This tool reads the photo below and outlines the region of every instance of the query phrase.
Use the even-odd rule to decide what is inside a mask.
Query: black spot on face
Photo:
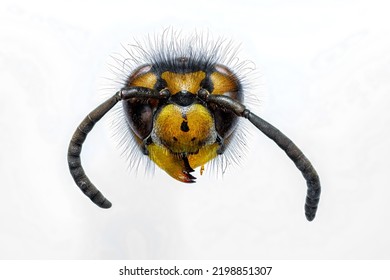
[[[183,121],[180,128],[183,132],[188,132],[190,130],[188,126],[188,123],[185,121]]]

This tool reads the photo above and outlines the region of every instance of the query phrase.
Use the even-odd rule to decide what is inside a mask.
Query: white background
[[[390,28],[389,7],[378,1],[329,1],[199,1],[65,1],[2,1],[0,7],[0,171],[1,181],[0,220],[0,259],[388,259],[390,255],[389,156]],[[253,95],[259,95],[260,105],[255,110],[290,137],[304,151],[319,173],[323,189],[318,215],[312,223],[306,221],[303,210],[306,186],[300,173],[280,149],[254,128],[249,130],[248,153],[240,161],[240,165],[229,168],[222,178],[211,175],[208,168],[195,184],[187,185],[176,181],[157,168],[153,174],[145,176],[141,165],[137,176],[126,168],[126,159],[121,156],[107,120],[96,126],[85,143],[82,158],[88,176],[113,203],[111,210],[100,210],[80,192],[69,174],[66,160],[67,146],[73,132],[84,116],[101,102],[109,56],[133,39],[160,32],[167,27],[184,30],[207,29],[213,34],[231,38],[242,46],[241,57],[250,59],[258,66],[253,83],[261,79],[262,85]]]

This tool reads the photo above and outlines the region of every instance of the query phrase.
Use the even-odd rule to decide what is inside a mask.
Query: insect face
[[[234,135],[239,117],[245,118],[279,146],[295,164],[306,180],[307,190],[305,209],[306,218],[310,221],[314,219],[318,205],[321,189],[318,175],[308,159],[292,141],[277,129],[250,111],[243,105],[244,99],[243,89],[238,75],[228,63],[224,64],[223,61],[236,61],[234,56],[227,56],[233,52],[229,47],[221,48],[223,41],[207,42],[196,36],[188,41],[180,40],[172,33],[170,38],[163,37],[151,43],[151,49],[145,49],[139,45],[132,46],[138,54],[130,53],[131,59],[137,67],[131,67],[131,71],[125,73],[125,81],[120,90],[90,113],[79,125],[70,142],[68,152],[68,161],[70,172],[79,188],[97,205],[103,208],[108,208],[112,205],[91,182],[85,173],[80,160],[81,148],[88,134],[97,122],[120,101],[122,102],[124,120],[130,131],[129,136],[146,156],[175,179],[184,182],[195,182],[195,177],[191,174],[196,167],[202,166],[225,152],[234,140]]]
[[[159,100],[151,99],[147,100],[134,98],[122,101],[126,119],[138,144],[144,153],[161,168],[174,178],[183,182],[194,182],[195,177],[190,174],[196,168],[203,165],[223,152],[236,126],[237,117],[234,113],[225,111],[212,104],[208,104],[198,98],[198,93],[201,89],[205,89],[212,94],[229,96],[241,102],[242,98],[241,87],[237,78],[226,66],[218,65],[205,65],[199,61],[195,64],[192,58],[180,58],[177,63],[152,65],[143,66],[135,71],[126,82],[129,87],[139,86],[160,91],[165,89],[171,96],[166,100]]]

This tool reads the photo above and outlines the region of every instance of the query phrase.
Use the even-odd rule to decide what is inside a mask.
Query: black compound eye
[[[126,113],[125,115],[128,123],[132,130],[140,139],[144,139],[151,133],[153,125],[153,108],[149,104],[137,101],[128,100],[123,102],[123,106]]]

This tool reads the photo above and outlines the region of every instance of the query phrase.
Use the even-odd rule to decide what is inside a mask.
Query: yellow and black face
[[[310,162],[298,147],[285,135],[276,128],[249,110],[243,103],[243,92],[240,80],[224,63],[234,65],[235,72],[246,69],[246,61],[238,60],[231,44],[223,39],[211,41],[196,34],[189,37],[182,37],[175,32],[168,30],[159,37],[148,38],[149,47],[137,43],[133,46],[133,51],[127,51],[130,57],[125,59],[114,59],[120,64],[113,71],[126,77],[124,83],[118,91],[88,114],[78,126],[71,139],[68,149],[68,163],[70,172],[75,182],[84,194],[100,207],[109,209],[112,205],[92,183],[85,173],[81,163],[80,155],[83,143],[95,124],[121,100],[126,127],[121,142],[126,143],[132,138],[143,153],[168,174],[179,181],[190,183],[197,179],[191,174],[195,168],[201,167],[201,175],[205,164],[228,150],[235,160],[235,149],[229,147],[233,141],[238,117],[246,119],[260,131],[276,143],[294,163],[306,180],[307,190],[305,209],[306,218],[311,222],[315,217],[321,192],[321,188],[318,174]],[[244,79],[248,78],[247,74],[242,73]]]
[[[210,65],[189,63],[187,58],[180,58],[170,64],[145,65],[139,68],[130,75],[126,84],[127,87],[144,87],[160,91],[164,89],[170,92],[169,100],[145,99],[132,98],[122,102],[127,122],[130,127],[137,142],[144,153],[161,168],[174,178],[183,182],[194,182],[195,177],[190,174],[194,168],[205,165],[209,161],[222,153],[229,144],[236,125],[236,116],[231,112],[227,112],[211,104],[207,105],[196,96],[200,89],[206,89],[210,94],[225,95],[242,102],[241,86],[237,78],[225,65]]]

